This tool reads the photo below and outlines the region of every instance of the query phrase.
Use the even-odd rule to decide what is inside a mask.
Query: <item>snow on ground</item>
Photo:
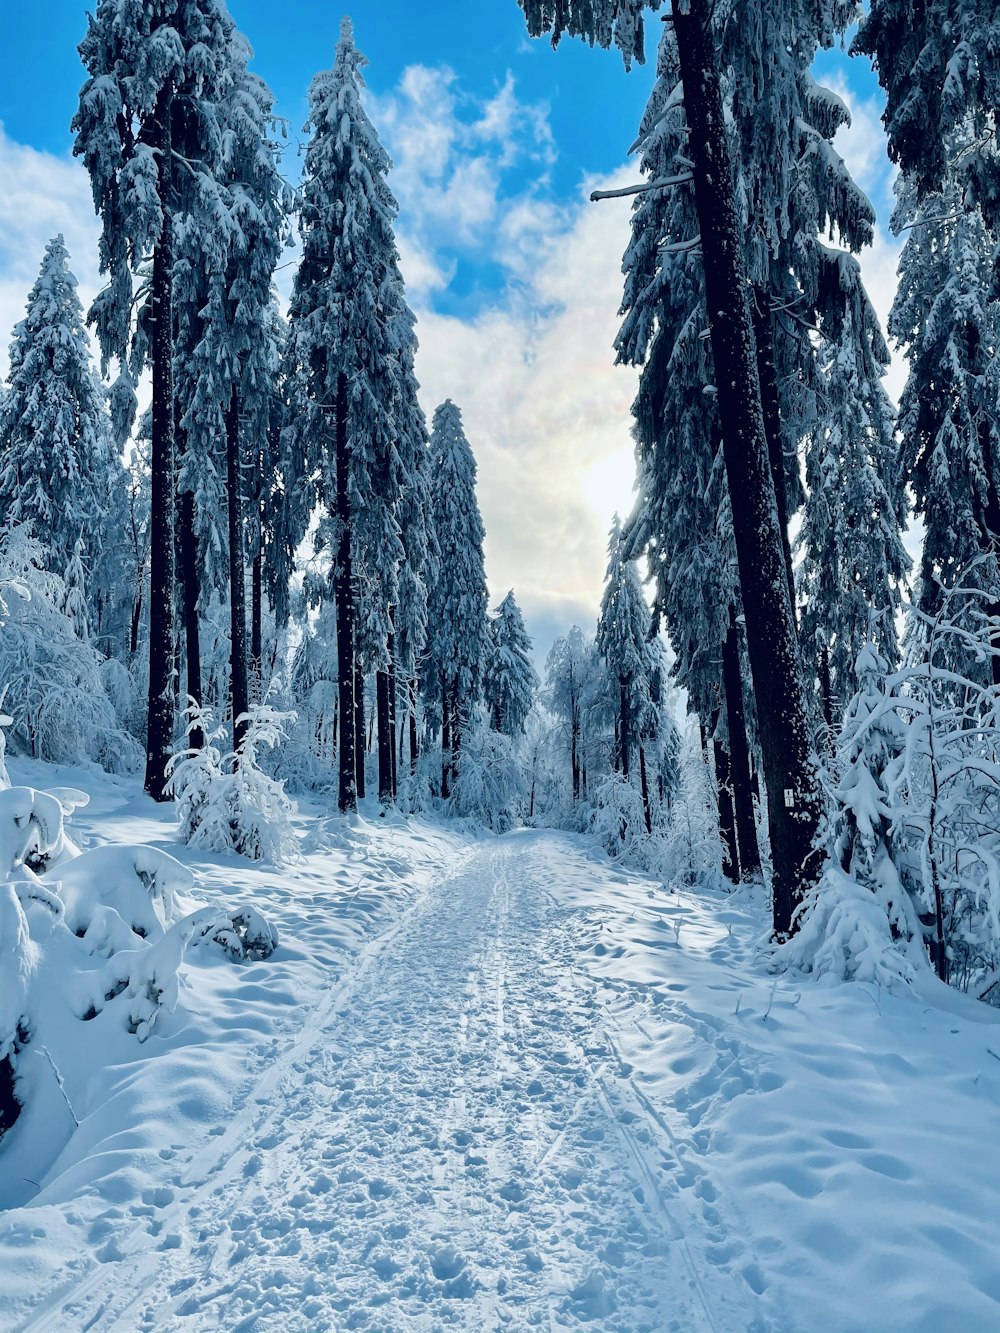
[[[168,814],[119,781],[20,764],[14,781],[89,787],[93,800],[72,822],[96,841],[152,842],[192,865],[206,901],[255,903],[278,925],[280,948],[268,961],[239,965],[206,955],[183,965],[181,1002],[144,1043],[108,1029],[102,1066],[91,1024],[74,1023],[51,1048],[81,1126],[75,1127],[42,1060],[35,1076],[55,1090],[16,1124],[0,1150],[0,1329],[158,1333],[196,1331],[597,1329],[633,1333],[890,1333],[985,1333],[1000,1328],[1000,1245],[993,1225],[1000,1182],[1000,1034],[995,1013],[933,988],[921,999],[770,977],[753,954],[764,923],[759,895],[707,896],[654,884],[612,865],[584,839],[534,830],[480,840],[445,825],[362,820],[344,833],[332,821],[303,820],[314,849],[286,872],[188,854],[174,844]]]

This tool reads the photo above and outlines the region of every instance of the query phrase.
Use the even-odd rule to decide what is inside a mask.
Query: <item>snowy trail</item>
[[[97,1330],[101,1333],[179,1330],[405,1330],[593,1327],[637,1333],[722,1333],[770,1327],[743,1280],[711,1264],[705,1220],[680,1187],[681,1165],[668,1125],[633,1085],[617,1053],[597,986],[577,965],[581,917],[548,894],[552,847],[531,833],[477,845],[470,858],[366,950],[221,1136],[179,1170],[177,1190],[159,1192],[132,1233],[83,1279],[35,1314],[25,1328]],[[589,863],[567,847],[561,873],[585,881]]]

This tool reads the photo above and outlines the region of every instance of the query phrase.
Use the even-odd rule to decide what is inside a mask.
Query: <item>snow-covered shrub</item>
[[[800,922],[797,932],[774,951],[775,961],[781,966],[796,968],[819,977],[872,983],[893,991],[913,979],[922,960],[893,933],[882,895],[877,895],[830,862],[818,884],[811,889],[799,910]]]
[[[104,686],[104,660],[92,645],[80,637],[65,609],[67,591],[61,577],[44,570],[41,549],[22,527],[0,533],[0,589],[4,590],[0,611],[0,678],[6,687],[4,710],[10,717],[8,741],[13,751],[57,762],[80,763],[92,761],[113,772],[134,772],[142,762],[142,751],[135,739],[123,730]]]
[[[450,809],[457,815],[474,820],[497,832],[506,832],[520,822],[525,796],[525,775],[516,738],[491,729],[484,709],[479,711],[463,736],[461,750],[450,801]]]
[[[891,673],[871,645],[858,658],[859,689],[845,713],[842,735],[828,784],[832,807],[826,828],[827,848],[840,877],[825,876],[835,889],[829,900],[818,890],[810,895],[798,914],[799,936],[777,952],[777,961],[846,978],[878,971],[906,978],[930,961],[941,979],[981,995],[995,988],[1000,972],[1000,695],[981,666],[995,651],[996,622],[975,608],[987,600],[978,589],[956,588],[945,593],[937,617],[918,616],[925,657]],[[964,675],[959,665],[979,662],[975,676]]]
[[[43,1053],[46,1023],[94,1019],[106,1009],[128,1030],[144,1041],[162,1014],[171,1012],[178,1002],[178,971],[190,946],[218,947],[235,960],[268,958],[277,945],[277,932],[252,906],[191,908],[194,875],[160,848],[145,846],[100,846],[81,852],[66,832],[64,817],[86,802],[86,794],[65,787],[43,792],[25,786],[0,790],[0,1138],[23,1110],[18,1065],[22,1049],[40,1033]],[[52,995],[53,965],[62,970],[79,966]],[[57,1014],[60,995],[71,1012]],[[93,956],[107,960],[95,968]]]
[[[284,784],[267,774],[260,764],[260,749],[274,747],[283,738],[285,725],[296,717],[291,713],[282,713],[266,704],[254,706],[245,716],[246,732],[238,750],[224,753],[219,743],[226,735],[225,727],[217,726],[210,711],[191,703],[187,711],[187,735],[199,728],[205,738],[203,747],[182,750],[170,760],[170,786],[179,807],[181,835],[189,845],[216,852],[233,851],[252,860],[266,860],[279,864],[297,856],[299,842],[291,819],[297,807],[284,791]]]
[[[599,781],[593,792],[590,816],[590,830],[610,855],[634,860],[643,855],[643,843],[647,837],[642,797],[638,788],[619,773],[612,773]]]

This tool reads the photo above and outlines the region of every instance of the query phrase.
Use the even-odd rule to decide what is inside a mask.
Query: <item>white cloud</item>
[[[607,534],[613,512],[630,509],[634,469],[629,431],[637,373],[613,365],[613,346],[621,289],[620,258],[628,236],[628,203],[590,205],[585,195],[596,182],[589,181],[576,204],[563,210],[542,210],[528,226],[499,230],[495,258],[524,279],[488,308],[469,320],[442,314],[418,304],[419,373],[426,410],[450,396],[459,404],[479,466],[479,497],[486,527],[487,571],[493,598],[500,598],[512,585],[538,638],[565,631],[574,620],[589,628],[596,616],[605,567]],[[633,174],[623,169],[603,185],[618,186]]]

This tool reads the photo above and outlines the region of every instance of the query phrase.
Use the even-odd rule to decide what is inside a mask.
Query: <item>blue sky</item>
[[[597,614],[611,514],[630,508],[633,471],[629,408],[635,391],[635,372],[612,366],[623,252],[628,236],[628,200],[589,205],[591,187],[632,183],[637,174],[626,158],[652,82],[652,64],[624,73],[619,57],[566,40],[556,49],[528,38],[516,0],[362,0],[351,9],[358,44],[369,58],[367,107],[396,164],[390,182],[401,204],[397,235],[421,344],[417,367],[426,412],[449,395],[461,406],[480,467],[480,501],[487,529],[487,570],[495,602],[513,585],[542,649],[575,621],[590,629]],[[85,301],[97,291],[96,230],[84,169],[70,157],[70,124],[83,74],[75,48],[85,29],[85,5],[77,0],[5,0],[0,66],[0,375],[5,371],[5,349],[47,239],[64,232]],[[342,9],[323,0],[231,0],[232,14],[255,48],[254,68],[270,83],[290,130],[288,174],[295,177],[309,79],[332,59]],[[837,52],[822,54],[817,72],[850,101],[856,124],[837,144],[884,220],[875,248],[862,260],[869,289],[883,318],[892,295],[897,247],[885,231],[891,197],[877,85],[867,65]]]

